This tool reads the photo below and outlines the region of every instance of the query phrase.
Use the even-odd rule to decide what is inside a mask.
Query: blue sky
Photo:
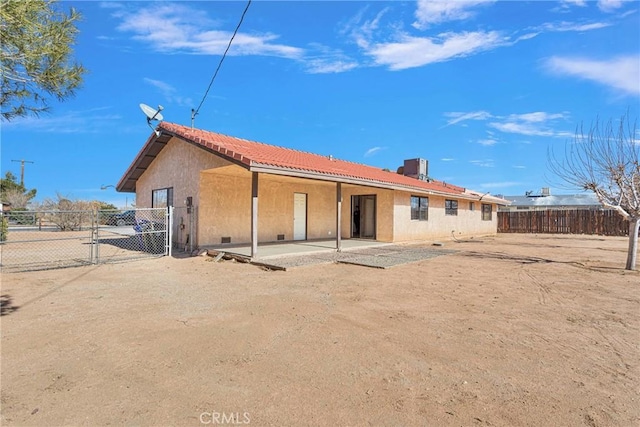
[[[548,179],[547,148],[563,149],[581,123],[587,126],[598,117],[617,119],[628,110],[634,120],[640,115],[640,1],[491,1],[471,0],[442,2],[290,1],[277,2],[254,0],[216,79],[195,120],[195,127],[394,170],[407,158],[427,158],[431,177],[492,194],[518,195],[550,185],[554,193],[568,193]],[[63,103],[53,102],[51,114],[2,122],[1,169],[19,175],[21,164],[11,161],[22,159],[36,162],[25,166],[25,185],[38,190],[38,199],[55,196],[56,192],[75,199],[102,200],[121,206],[132,201],[133,195],[116,193],[113,188],[101,191],[101,185],[116,184],[151,133],[138,103],[164,106],[164,120],[189,125],[191,112],[200,102],[245,6],[246,1],[144,2],[60,2],[63,7],[73,6],[84,15],[74,54],[89,71],[77,96]]]

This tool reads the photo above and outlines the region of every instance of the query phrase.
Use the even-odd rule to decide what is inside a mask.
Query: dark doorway
[[[376,195],[355,195],[351,197],[351,237],[355,238],[376,239]]]

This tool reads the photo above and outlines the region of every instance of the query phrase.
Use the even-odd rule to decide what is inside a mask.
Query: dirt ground
[[[467,243],[445,242],[445,247],[458,252],[384,270],[341,264],[306,266],[283,272],[230,261],[215,263],[208,257],[158,259],[57,270],[2,275],[3,310],[1,340],[1,425],[283,425],[574,426],[635,426],[640,424],[640,273],[623,271],[627,239],[592,236],[501,235]]]

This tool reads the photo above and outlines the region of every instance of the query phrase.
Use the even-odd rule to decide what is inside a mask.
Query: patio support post
[[[339,253],[342,249],[341,234],[341,215],[342,197],[341,184],[339,181],[336,185],[336,248]]]
[[[258,172],[252,172],[252,193],[251,216],[251,258],[257,257],[258,249]]]

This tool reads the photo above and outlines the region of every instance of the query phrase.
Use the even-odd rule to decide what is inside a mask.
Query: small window
[[[445,215],[457,215],[458,211],[458,201],[456,200],[447,200],[449,199],[445,200]]]
[[[475,210],[475,206],[474,202],[469,202],[469,209],[470,211],[474,211]]]
[[[428,198],[426,197],[411,196],[411,220],[417,220],[424,221],[428,220]]]
[[[488,221],[492,220],[492,205],[490,204],[482,204],[482,220]]]
[[[152,208],[157,208],[173,206],[173,188],[164,188],[162,189],[157,189],[152,191]]]

